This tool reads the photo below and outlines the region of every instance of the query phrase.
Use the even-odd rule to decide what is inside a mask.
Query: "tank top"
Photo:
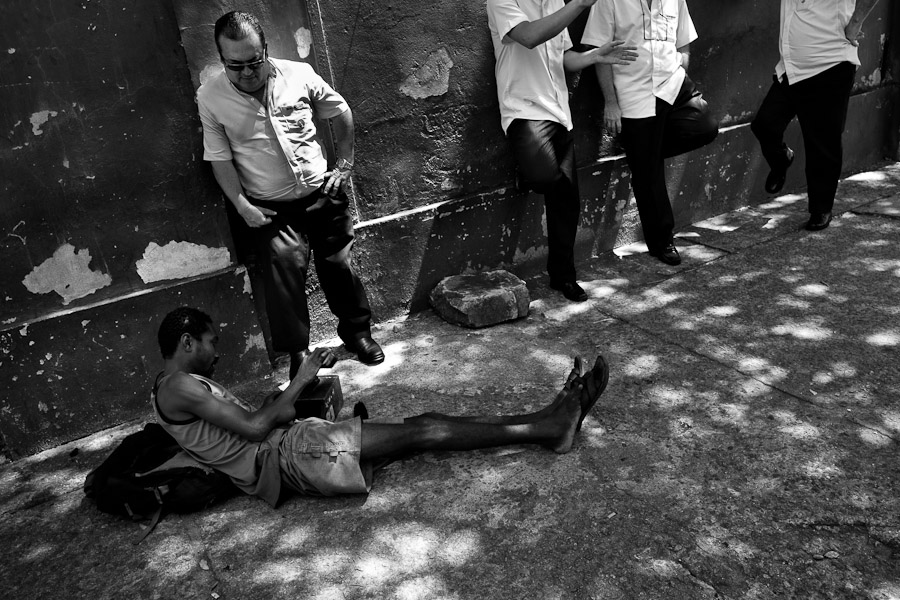
[[[152,407],[158,422],[178,443],[186,452],[200,463],[211,467],[229,476],[238,488],[247,493],[261,497],[273,507],[277,504],[281,487],[280,470],[278,464],[278,447],[284,432],[283,428],[275,428],[263,442],[252,442],[235,433],[197,417],[185,420],[173,420],[164,415],[159,407],[157,396],[159,385],[164,378],[160,372],[152,389],[151,398]],[[247,410],[253,410],[218,383],[196,374],[190,375],[202,383],[218,401],[235,403]]]

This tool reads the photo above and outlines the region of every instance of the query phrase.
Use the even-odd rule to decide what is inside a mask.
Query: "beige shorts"
[[[327,496],[357,493],[367,493],[371,487],[372,470],[370,465],[360,463],[361,441],[361,419],[355,418],[334,423],[316,418],[309,418],[294,424],[285,433],[279,445],[279,461],[282,484],[304,495]]]

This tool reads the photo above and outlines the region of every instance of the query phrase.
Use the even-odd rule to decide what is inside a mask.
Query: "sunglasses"
[[[260,59],[255,61],[244,63],[228,63],[223,60],[224,67],[229,70],[235,72],[242,72],[246,67],[254,71],[259,69],[266,61],[267,49],[264,47],[263,57]]]

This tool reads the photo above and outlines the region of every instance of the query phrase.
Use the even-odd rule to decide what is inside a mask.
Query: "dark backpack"
[[[127,436],[105,461],[87,475],[84,486],[86,496],[94,500],[100,511],[140,520],[151,519],[150,527],[141,539],[151,531],[163,514],[168,512],[185,513],[201,510],[217,502],[235,495],[238,490],[228,476],[192,461],[193,466],[180,466],[166,467],[149,473],[184,452],[174,439],[157,423],[147,423],[142,430]]]

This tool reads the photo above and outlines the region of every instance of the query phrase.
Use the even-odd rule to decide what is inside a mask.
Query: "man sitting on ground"
[[[431,412],[395,423],[364,422],[358,417],[334,423],[314,418],[295,421],[294,402],[323,366],[328,367],[335,361],[331,350],[318,347],[302,364],[299,371],[284,391],[267,398],[258,410],[250,410],[226,389],[210,379],[217,359],[217,331],[209,316],[195,308],[181,307],[166,315],[157,336],[165,364],[154,385],[152,403],[159,422],[193,458],[228,475],[244,492],[258,496],[275,506],[283,487],[307,495],[329,495],[366,492],[371,488],[373,466],[421,450],[468,450],[525,443],[539,444],[558,453],[568,453],[582,422],[605,389],[608,379],[608,366],[601,355],[587,373],[578,357],[564,387],[550,404],[533,414],[491,417],[467,416],[455,417]]]

